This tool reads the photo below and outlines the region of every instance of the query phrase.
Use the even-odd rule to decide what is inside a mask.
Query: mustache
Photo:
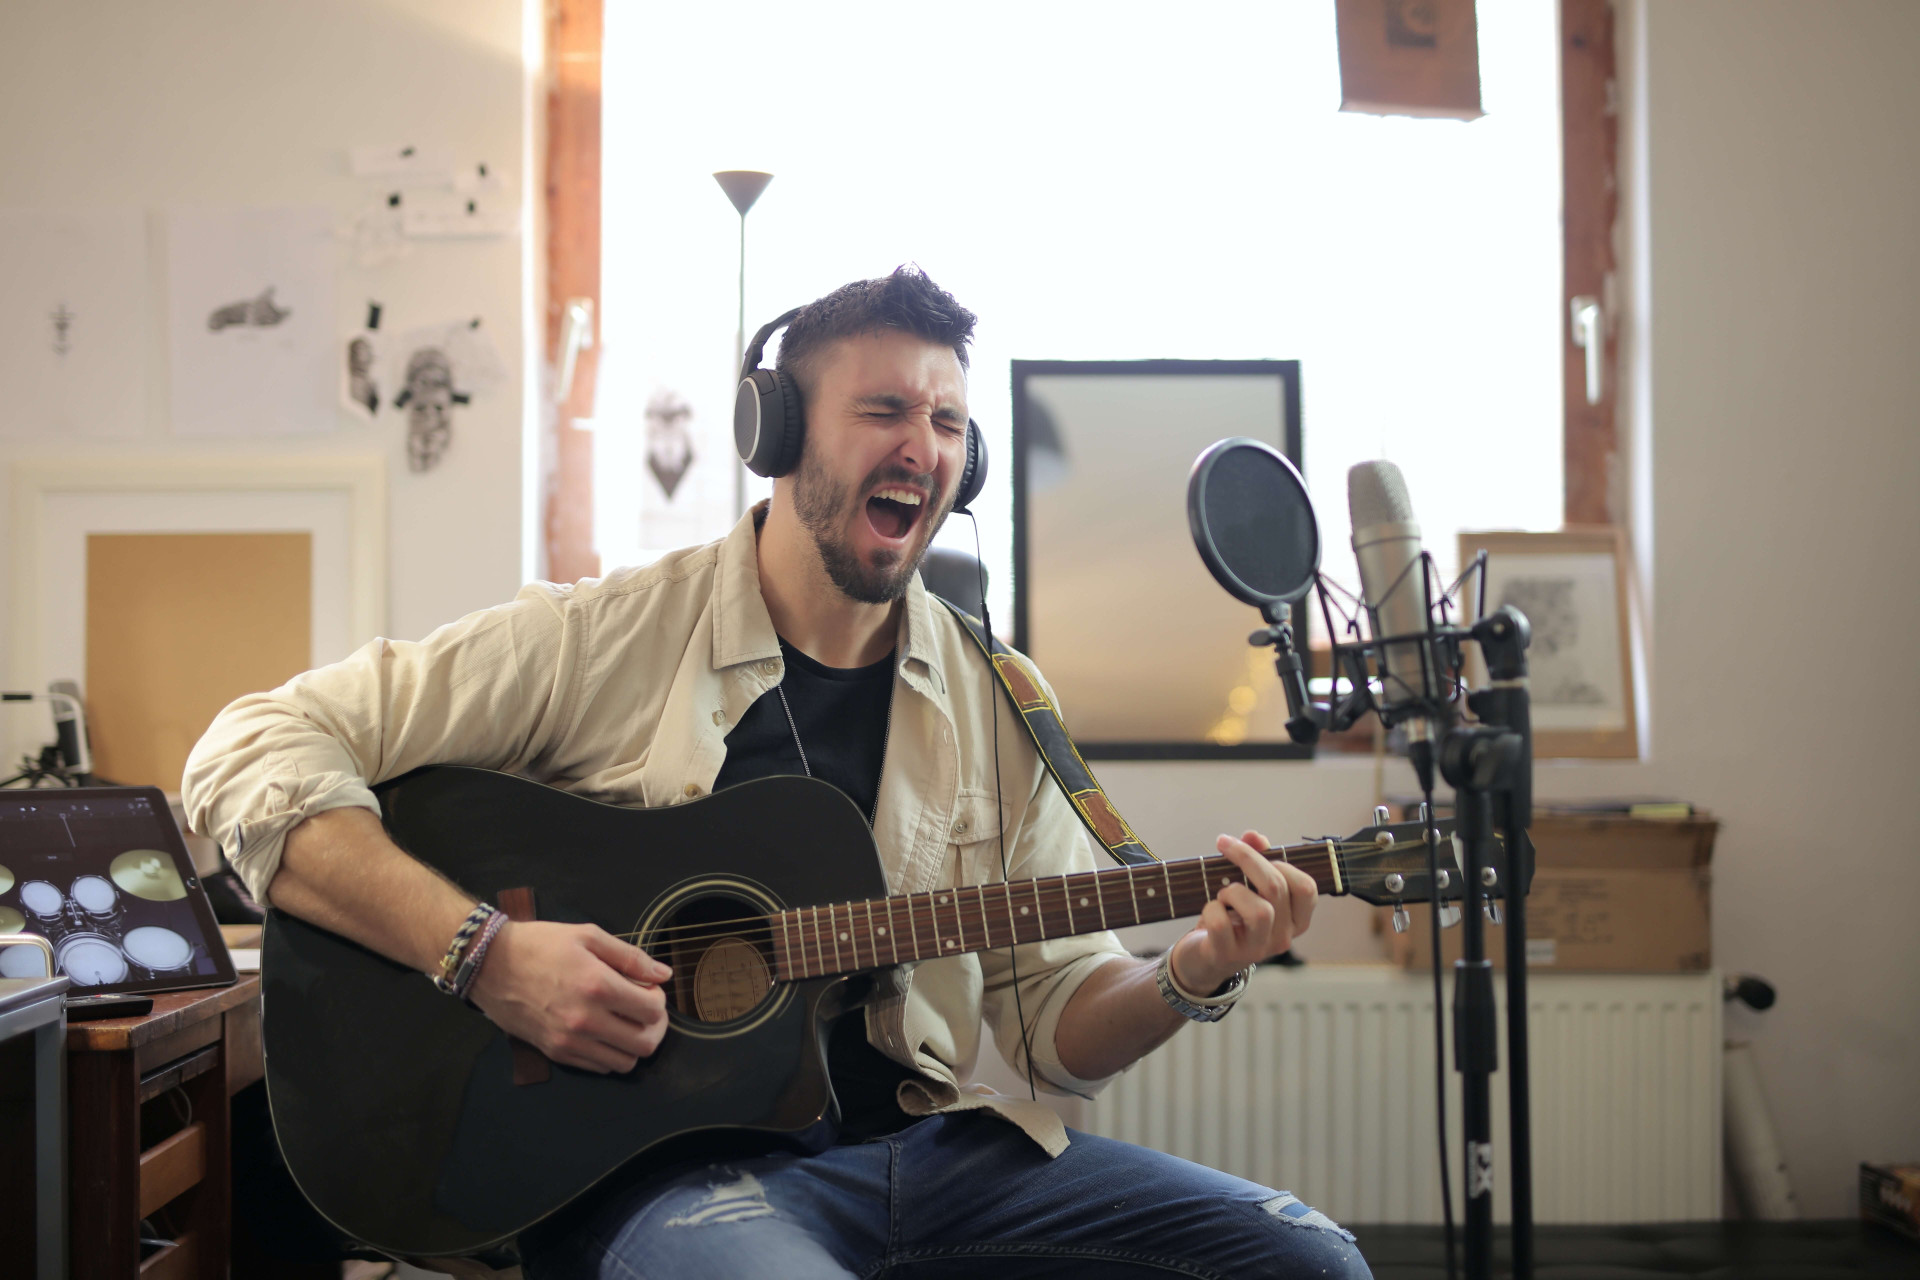
[[[883,464],[872,471],[863,483],[861,492],[867,493],[890,484],[898,484],[921,489],[937,497],[938,491],[932,472],[915,473],[896,464]]]

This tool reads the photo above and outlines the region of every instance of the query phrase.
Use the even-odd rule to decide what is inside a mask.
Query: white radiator
[[[1234,1013],[1218,1025],[1187,1028],[1078,1110],[1080,1128],[1176,1154],[1295,1194],[1338,1220],[1365,1223],[1435,1223],[1441,1219],[1434,1116],[1431,979],[1387,968],[1329,966],[1287,971],[1264,966]],[[1535,1218],[1540,1222],[1627,1222],[1718,1218],[1721,1213],[1721,987],[1718,975],[1550,975],[1529,972]],[[1510,1219],[1503,977],[1495,977],[1501,992],[1501,1071],[1494,1076],[1497,1219]],[[1460,1204],[1459,1080],[1447,1057],[1449,1172],[1456,1206]]]

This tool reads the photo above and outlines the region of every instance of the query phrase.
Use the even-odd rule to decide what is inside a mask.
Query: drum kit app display
[[[76,991],[150,991],[219,984],[233,979],[231,964],[176,828],[157,792],[149,788],[0,792],[0,933],[27,932],[45,937],[54,950],[56,969],[70,978]],[[38,976],[42,961],[30,948],[0,948],[0,977]]]

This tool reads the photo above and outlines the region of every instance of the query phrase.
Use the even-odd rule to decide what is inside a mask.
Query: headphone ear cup
[[[790,375],[776,369],[771,375],[777,389],[775,394],[778,400],[780,426],[777,452],[773,455],[774,469],[766,474],[777,477],[792,473],[799,465],[804,443],[804,419],[802,395],[797,383]]]
[[[772,478],[787,474],[798,461],[801,431],[799,390],[791,377],[776,370],[754,369],[738,385],[734,417],[734,435],[737,452],[745,466],[756,475]]]
[[[983,490],[987,471],[987,452],[983,436],[975,421],[969,419],[967,433],[967,456],[956,490],[953,511],[965,511]]]

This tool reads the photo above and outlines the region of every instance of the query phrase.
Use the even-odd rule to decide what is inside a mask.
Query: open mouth
[[[892,541],[904,538],[911,531],[924,509],[925,498],[916,491],[899,487],[885,487],[876,491],[866,502],[867,518],[874,531],[884,539]]]

